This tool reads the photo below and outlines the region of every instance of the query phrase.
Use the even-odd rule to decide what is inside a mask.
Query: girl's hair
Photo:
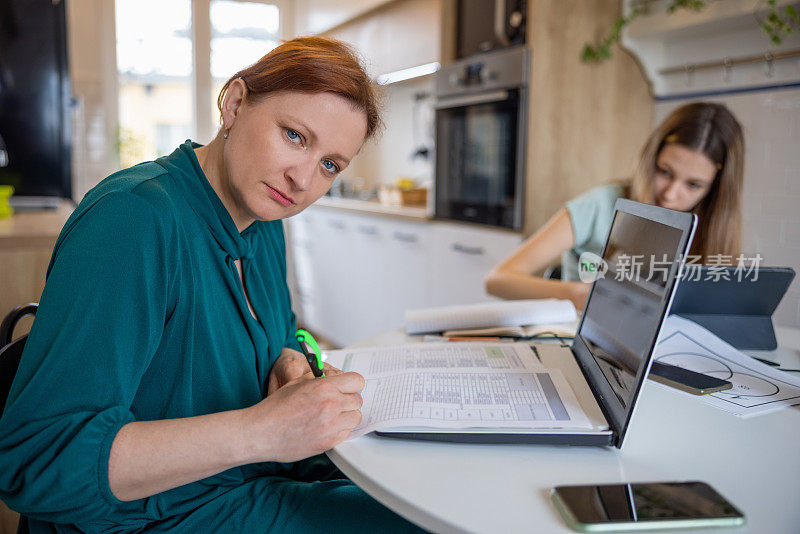
[[[364,112],[367,120],[366,140],[372,137],[381,126],[378,96],[355,51],[346,43],[334,39],[319,37],[302,37],[285,41],[252,65],[234,74],[223,86],[216,102],[221,113],[224,99],[230,84],[237,78],[241,78],[248,89],[246,101],[255,102],[271,93],[281,91],[296,91],[310,93],[333,93],[346,99],[358,110]]]
[[[654,179],[656,172],[656,162],[662,148],[668,144],[677,144],[704,154],[715,164],[718,170],[710,189],[703,199],[692,211],[698,215],[698,226],[690,253],[702,256],[702,261],[707,262],[710,255],[730,255],[734,258],[740,254],[741,238],[741,198],[743,179],[744,153],[744,141],[741,127],[734,116],[723,104],[699,102],[685,105],[673,111],[652,133],[645,144],[631,184],[629,197],[640,202],[654,203]]]

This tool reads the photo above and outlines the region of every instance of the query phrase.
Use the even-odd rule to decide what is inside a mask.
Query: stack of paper
[[[535,300],[501,301],[470,305],[439,307],[406,311],[406,330],[408,334],[415,334],[453,330],[501,327],[518,327],[531,325],[574,322],[577,318],[576,309],[571,301],[555,299],[539,299]],[[482,335],[502,335],[485,333]]]
[[[654,356],[654,360],[726,380],[733,384],[733,389],[696,397],[700,401],[742,417],[749,417],[800,404],[800,377],[784,372],[762,363],[742,353],[704,328],[689,320],[674,315],[665,319]]]

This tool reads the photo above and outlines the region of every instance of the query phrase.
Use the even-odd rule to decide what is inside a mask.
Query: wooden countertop
[[[424,206],[389,206],[382,204],[376,200],[364,200],[327,196],[323,196],[312,205],[321,207],[341,209],[358,212],[396,217],[421,221],[426,221],[431,219],[432,217]]]
[[[19,211],[10,217],[0,219],[0,248],[39,246],[43,244],[54,243],[63,226],[74,210],[74,206],[69,200],[64,200],[56,210]]]

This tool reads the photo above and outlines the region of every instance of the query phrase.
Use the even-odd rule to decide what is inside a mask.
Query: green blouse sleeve
[[[165,215],[139,196],[128,192],[113,192],[68,221],[56,246],[40,304],[0,425],[0,496],[11,508],[29,516],[50,522],[67,523],[103,518],[121,506],[136,506],[118,501],[109,489],[108,466],[111,444],[120,428],[135,419],[130,409],[140,381],[158,345],[169,308],[168,226],[158,220]]]

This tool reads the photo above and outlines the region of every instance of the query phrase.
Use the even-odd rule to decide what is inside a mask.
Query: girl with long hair
[[[644,145],[635,173],[630,181],[597,187],[572,200],[503,262],[490,272],[486,280],[486,292],[503,298],[518,299],[555,297],[572,300],[579,309],[583,307],[589,290],[589,284],[578,281],[578,258],[586,251],[600,255],[613,215],[615,199],[622,197],[671,209],[697,213],[699,222],[690,253],[706,263],[712,255],[736,257],[740,252],[741,232],[741,196],[743,177],[744,140],[741,127],[731,112],[722,104],[700,102],[682,106],[671,113],[652,133]],[[552,264],[561,256],[561,281],[533,276]]]

